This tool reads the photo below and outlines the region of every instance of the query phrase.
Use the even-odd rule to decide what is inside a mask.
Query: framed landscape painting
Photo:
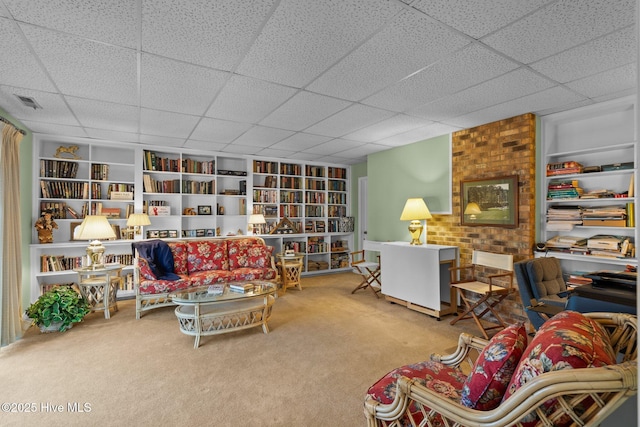
[[[461,181],[461,225],[470,226],[494,226],[516,228],[518,223],[518,185],[517,174],[489,179],[484,179]]]

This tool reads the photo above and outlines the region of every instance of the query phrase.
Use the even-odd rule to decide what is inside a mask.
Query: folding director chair
[[[463,312],[455,319],[450,322],[452,325],[462,319],[473,319],[481,331],[485,339],[489,339],[487,330],[503,328],[507,326],[495,309],[498,304],[514,291],[513,284],[513,255],[498,254],[480,251],[474,251],[472,257],[472,265],[451,268],[451,286],[455,289],[458,296],[464,304]],[[498,322],[488,326],[484,326],[481,319],[490,312]],[[495,273],[483,276],[488,283],[478,280],[477,274],[481,271],[498,271]],[[485,322],[493,323],[485,318]]]
[[[379,298],[378,294],[381,290],[380,273],[381,275],[379,257],[378,255],[378,262],[373,262],[365,260],[365,250],[358,250],[360,251],[351,252],[351,263],[354,273],[361,275],[362,279],[361,283],[352,291],[352,294],[361,289],[369,288],[373,291],[375,296]]]

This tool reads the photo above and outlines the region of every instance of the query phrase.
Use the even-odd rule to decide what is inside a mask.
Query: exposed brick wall
[[[428,223],[428,242],[432,244],[457,245],[460,249],[460,265],[470,264],[473,249],[514,255],[514,262],[532,257],[535,238],[535,117],[530,113],[515,117],[456,132],[452,135],[452,192],[453,215],[435,215]],[[518,226],[514,228],[483,226],[461,226],[461,203],[460,184],[462,180],[489,179],[514,174],[518,176]],[[509,300],[503,301],[500,312],[505,321],[527,321],[518,293]]]

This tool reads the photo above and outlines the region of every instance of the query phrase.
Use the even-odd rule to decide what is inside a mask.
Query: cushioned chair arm
[[[484,411],[470,409],[421,385],[414,380],[404,377],[398,378],[397,395],[393,402],[387,405],[381,404],[371,398],[365,400],[365,413],[370,427],[379,425],[376,420],[392,421],[401,417],[410,403],[414,401],[428,407],[431,411],[426,412],[426,416],[439,414],[448,420],[448,425],[460,425],[472,427],[500,427],[513,424],[529,413],[538,412],[539,416],[546,418],[538,408],[546,401],[555,397],[565,397],[567,404],[559,406],[562,413],[578,417],[573,412],[573,406],[571,402],[582,398],[591,397],[602,402],[604,407],[598,409],[597,405],[588,415],[587,426],[596,426],[630,396],[635,395],[637,390],[637,364],[631,361],[618,365],[595,368],[569,369],[545,373],[535,378],[526,384],[494,410]],[[547,420],[549,426],[553,424],[552,420]]]
[[[445,365],[457,368],[464,362],[467,361],[472,368],[473,364],[473,361],[469,359],[469,355],[470,351],[474,350],[480,353],[489,342],[489,341],[479,337],[477,337],[467,333],[461,333],[458,340],[458,345],[456,349],[453,353],[447,355],[443,355],[436,353],[430,355],[430,360],[439,362]]]

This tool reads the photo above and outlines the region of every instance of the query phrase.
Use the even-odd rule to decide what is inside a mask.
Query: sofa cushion
[[[227,283],[231,281],[235,280],[233,272],[226,270],[209,270],[205,271],[201,271],[192,273],[188,277],[191,282],[191,286],[207,286],[212,284],[221,283]]]
[[[173,255],[174,263],[174,272],[180,275],[184,275],[188,274],[187,261],[188,252],[187,248],[187,244],[184,242],[168,242],[168,245]]]
[[[526,349],[505,393],[504,401],[512,395],[521,387],[538,376],[548,372],[566,369],[572,369],[607,366],[616,363],[616,358],[607,334],[600,324],[575,311],[563,311],[544,323]],[[542,409],[548,414],[554,411],[554,407],[557,403],[556,399],[548,400]],[[525,426],[534,425],[537,421],[537,415],[533,414],[521,420]],[[559,426],[572,424],[570,418],[554,422]]]
[[[137,259],[137,265],[139,269],[141,277],[148,280],[156,280],[157,278],[156,276],[151,269],[148,262],[145,258],[139,257]]]
[[[254,268],[271,268],[271,259],[272,253],[274,248],[272,246],[258,245],[253,245],[247,248],[247,267]]]
[[[253,237],[248,237],[246,238],[240,238],[228,240],[228,247],[229,269],[232,270],[238,268],[256,266],[249,264],[249,251],[253,248],[266,248],[266,247],[261,239]]]
[[[554,301],[563,307],[567,298],[558,297],[557,294],[566,292],[567,290],[563,277],[559,259],[552,257],[547,258],[539,258],[527,264],[526,268],[531,281],[534,283],[532,290],[534,297],[539,301],[545,301],[553,304]]]
[[[460,400],[460,392],[466,377],[460,370],[446,366],[439,362],[428,361],[403,366],[395,369],[388,373],[369,388],[367,394],[380,403],[387,404],[392,403],[396,395],[397,379],[402,376],[417,380],[416,382],[456,402]],[[418,425],[423,419],[421,410],[423,405],[416,402],[412,401],[409,408],[414,425]],[[412,425],[405,414],[405,418],[400,425]]]
[[[276,278],[276,270],[268,268],[257,268],[246,267],[242,268],[237,268],[230,271],[232,275],[231,281],[240,281],[263,280],[272,280]]]
[[[189,278],[181,277],[177,280],[141,280],[139,286],[139,292],[144,295],[149,294],[158,294],[174,292],[178,290],[189,288],[191,285]]]
[[[188,254],[187,257],[187,267],[189,274],[200,271],[219,270],[229,270],[229,266],[227,254],[227,240],[202,240],[200,241],[192,241],[187,243]]]
[[[461,403],[469,408],[481,410],[490,410],[499,406],[506,391],[513,374],[522,356],[527,344],[527,333],[524,324],[520,323],[508,327],[495,335],[481,353],[462,388]]]

